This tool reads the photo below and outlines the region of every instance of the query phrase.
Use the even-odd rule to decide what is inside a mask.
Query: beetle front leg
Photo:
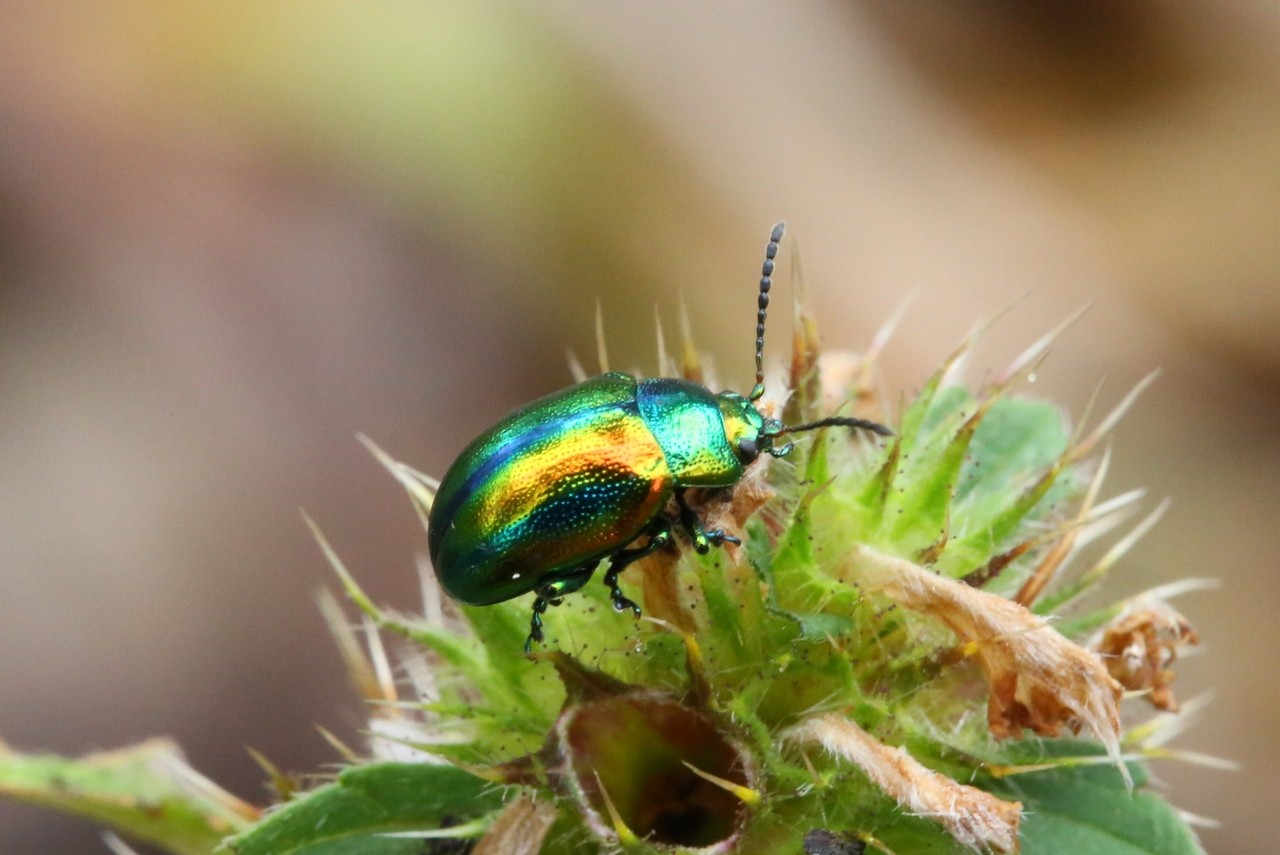
[[[660,517],[650,534],[648,542],[644,546],[621,550],[612,556],[608,570],[604,578],[604,584],[610,587],[611,601],[615,610],[620,612],[630,608],[636,618],[641,616],[641,608],[622,593],[618,584],[618,575],[629,565],[663,547],[671,540],[669,524]]]
[[[690,536],[694,549],[700,554],[706,554],[712,546],[720,546],[726,543],[741,545],[741,540],[718,529],[707,531],[698,516],[688,505],[684,495],[684,490],[677,490],[675,494],[680,513],[680,521],[682,526]]]

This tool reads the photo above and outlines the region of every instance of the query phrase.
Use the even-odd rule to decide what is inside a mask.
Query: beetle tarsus
[[[726,543],[741,546],[741,540],[718,529],[705,532],[708,543],[717,546],[722,546]]]
[[[618,576],[627,566],[665,546],[671,539],[669,523],[660,518],[655,524],[649,535],[649,540],[642,546],[625,549],[612,556],[608,570],[603,581],[610,589],[611,602],[616,611],[621,612],[630,609],[636,618],[640,617],[642,612],[639,606],[623,594],[618,584]]]
[[[638,618],[642,615],[642,611],[636,603],[623,595],[619,589],[615,586],[611,593],[613,609],[620,613],[630,609],[635,617]]]
[[[611,602],[615,611],[620,612],[630,609],[637,618],[641,616],[641,610],[638,605],[623,594],[617,582],[617,578],[621,570],[628,564],[640,557],[637,553],[642,553],[646,554],[651,551],[652,539],[645,547],[620,553],[611,564],[609,569],[604,578],[604,582],[610,589]],[[629,560],[619,562],[618,558],[630,554]]]
[[[527,655],[532,653],[532,646],[535,642],[541,644],[545,638],[542,629],[543,623],[541,615],[546,609],[549,603],[547,599],[539,596],[534,602],[530,625],[530,631],[524,645],[524,651]]]
[[[694,549],[700,554],[706,554],[710,547],[709,537],[696,513],[688,506],[684,490],[677,489],[675,493],[681,525],[689,535]]]
[[[533,611],[530,622],[530,632],[525,644],[525,652],[530,653],[534,642],[541,643],[544,639],[542,630],[543,624],[542,616],[549,607],[563,604],[565,594],[578,590],[591,578],[599,562],[593,561],[577,567],[549,581],[545,581],[533,589],[536,597],[533,603]]]
[[[696,513],[688,505],[683,490],[676,490],[676,497],[680,515],[680,523],[689,535],[694,549],[698,554],[707,554],[712,546],[722,546],[726,543],[741,545],[741,541],[737,537],[730,535],[719,529],[706,530]]]
[[[534,642],[541,644],[544,639],[542,614],[551,606],[559,605],[562,601],[562,597],[554,596],[558,590],[552,585],[544,585],[536,589],[537,595],[533,603],[530,624],[530,631],[524,645],[525,654],[531,654]]]

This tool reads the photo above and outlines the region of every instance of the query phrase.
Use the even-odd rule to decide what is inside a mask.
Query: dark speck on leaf
[[[803,843],[805,855],[862,855],[866,848],[866,844],[850,835],[838,833],[822,829],[815,829],[806,834]]]

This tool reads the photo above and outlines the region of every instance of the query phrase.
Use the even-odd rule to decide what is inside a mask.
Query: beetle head
[[[781,425],[776,420],[764,418],[752,401],[741,395],[733,392],[722,392],[717,397],[726,437],[737,458],[744,466],[750,464],[762,453],[773,453],[772,437],[776,431],[771,432],[774,427]]]
[[[779,442],[779,436],[830,427],[846,427],[870,431],[881,436],[893,436],[892,431],[883,425],[866,420],[847,417],[830,417],[796,425],[787,425],[776,419],[764,417],[751,400],[734,392],[722,392],[717,397],[723,420],[726,437],[743,466],[750,464],[762,453],[781,458],[790,453],[795,444],[789,441]]]

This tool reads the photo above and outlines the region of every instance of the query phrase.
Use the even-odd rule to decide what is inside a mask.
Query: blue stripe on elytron
[[[572,428],[579,422],[585,421],[606,410],[617,409],[629,414],[639,415],[637,403],[633,400],[607,402],[525,430],[502,445],[493,450],[484,464],[477,468],[453,494],[448,503],[441,510],[438,519],[441,535],[437,544],[441,544],[461,504],[501,466],[509,459],[556,432]]]

